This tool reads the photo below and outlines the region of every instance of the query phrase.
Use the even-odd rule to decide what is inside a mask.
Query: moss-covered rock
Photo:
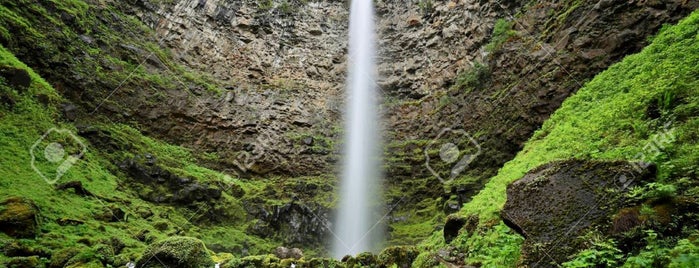
[[[377,267],[377,256],[369,252],[365,252],[357,255],[353,257],[351,256],[346,256],[343,260],[345,267],[349,268],[368,267]]]
[[[0,243],[0,252],[8,257],[23,257],[30,256],[49,257],[51,256],[50,251],[46,248],[42,246],[36,245],[35,240],[25,240],[22,239],[18,240],[11,240],[4,243]]]
[[[85,263],[80,263],[72,264],[65,267],[67,268],[103,268],[104,266],[102,263],[96,260]]]
[[[201,240],[190,237],[172,237],[157,242],[149,246],[141,258],[137,261],[137,267],[150,267],[154,268],[167,267],[173,267],[190,268],[213,267],[214,265],[210,254]]]
[[[546,265],[551,261],[561,263],[583,246],[576,238],[593,229],[600,230],[610,230],[609,221],[628,201],[623,191],[632,184],[655,179],[656,166],[649,165],[644,169],[635,169],[638,165],[624,161],[607,162],[576,160],[568,160],[549,163],[533,170],[507,187],[507,200],[501,214],[505,224],[526,238],[519,261],[524,265],[535,267],[539,265]]]
[[[385,249],[378,255],[377,260],[379,267],[391,267],[406,268],[410,267],[415,259],[419,253],[415,247],[411,246],[397,246],[395,247],[390,247]]]
[[[28,257],[16,257],[12,258],[5,264],[7,268],[37,268],[44,267],[43,264],[38,256],[30,256]]]
[[[327,258],[314,258],[312,259],[311,259],[306,262],[306,266],[312,268],[317,268],[336,267],[342,267],[341,262],[335,259]]]
[[[2,202],[0,205],[0,231],[17,238],[33,238],[38,234],[39,230],[38,218],[39,212],[37,207],[34,202],[28,199],[20,197],[10,197]]]
[[[60,268],[65,267],[69,260],[75,256],[79,253],[79,250],[78,250],[74,248],[65,248],[67,249],[63,249],[56,252],[51,256],[51,260],[48,267],[51,268]]]
[[[29,87],[31,83],[31,78],[29,74],[25,69],[8,66],[2,66],[0,69],[0,77],[3,77],[7,81],[9,85],[13,86],[15,88],[20,88],[25,89]]]
[[[249,256],[239,259],[234,259],[226,263],[221,266],[223,268],[242,268],[265,267],[277,267],[277,265],[281,260],[275,256],[270,254],[270,255]]]

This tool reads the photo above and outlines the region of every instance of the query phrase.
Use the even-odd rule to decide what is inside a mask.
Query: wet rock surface
[[[289,1],[286,8],[276,0],[267,8],[252,0],[238,1],[211,0],[153,1],[110,1],[115,7],[91,6],[90,13],[97,17],[95,25],[79,25],[74,15],[66,14],[59,19],[80,36],[65,36],[59,31],[47,31],[46,42],[34,42],[29,33],[13,36],[13,40],[2,40],[2,45],[37,71],[69,101],[59,109],[65,120],[74,121],[97,118],[133,125],[147,135],[218,156],[202,163],[217,170],[233,169],[242,179],[275,175],[290,177],[328,172],[337,162],[340,146],[335,143],[341,135],[339,124],[345,72],[348,6],[342,1]],[[630,53],[638,51],[662,24],[674,22],[699,6],[696,1],[615,1],[583,2],[573,7],[567,2],[541,0],[525,6],[522,1],[433,1],[431,6],[421,6],[409,1],[377,1],[380,87],[384,95],[387,141],[395,142],[388,151],[387,177],[394,193],[412,196],[398,209],[415,210],[414,203],[431,198],[443,200],[427,213],[454,212],[504,163],[512,158],[522,145],[561,102],[595,74]],[[172,174],[145,156],[117,164],[132,181],[139,198],[155,203],[188,206],[204,203],[210,208],[221,207],[220,188]],[[462,128],[473,135],[484,150],[462,175],[479,179],[455,184],[447,194],[424,166],[424,142],[405,145],[404,141],[429,141],[445,127]],[[273,207],[260,202],[245,203],[250,220],[258,220],[258,233],[293,243],[319,243],[318,236],[310,237],[328,217],[314,221],[311,213],[324,214],[328,208],[307,204],[284,203]],[[215,77],[215,90],[188,80],[162,84],[135,78],[113,77],[125,66],[141,66],[144,71],[139,75],[182,74],[143,44],[162,45],[172,50],[176,62]],[[79,127],[79,134],[99,148],[114,151],[127,150],[129,145],[110,139],[109,132]],[[515,32],[494,49],[488,49],[497,20],[514,14],[518,14],[509,29]],[[128,24],[116,11],[137,17],[157,33],[152,36]],[[128,36],[115,42],[93,33],[110,29]],[[28,84],[25,73],[2,73],[6,81],[18,76],[17,89]],[[478,70],[475,80],[458,87],[460,75]],[[221,210],[205,209],[207,217],[219,221],[226,219]],[[445,234],[445,240],[464,230],[459,220]],[[57,10],[56,2],[37,3],[47,10]],[[111,57],[107,60],[87,53],[94,50]],[[245,196],[244,189],[234,189],[236,199]],[[65,220],[64,225],[82,225],[81,221]],[[429,182],[420,185],[415,178],[431,178]],[[2,95],[2,103],[14,104]],[[279,230],[293,234],[284,238]],[[56,29],[50,22],[43,29]],[[110,59],[127,63],[122,67]],[[116,220],[107,214],[103,221]]]
[[[522,178],[509,185],[507,189],[507,201],[501,213],[504,223],[526,239],[521,249],[520,264],[532,267],[544,267],[565,262],[570,255],[578,251],[584,242],[577,239],[587,231],[598,230],[609,234],[611,218],[628,203],[625,190],[633,185],[652,181],[655,177],[655,166],[651,165],[637,172],[639,164],[622,161],[612,162],[602,162],[579,160],[567,160],[544,165],[529,172]]]
[[[249,204],[249,206],[245,206],[248,213],[259,220],[255,225],[251,226],[249,231],[262,237],[271,238],[276,237],[282,239],[284,243],[288,245],[301,246],[313,245],[322,246],[330,236],[329,229],[330,224],[329,209],[321,206],[311,206],[292,202],[283,205],[267,207],[261,205]]]

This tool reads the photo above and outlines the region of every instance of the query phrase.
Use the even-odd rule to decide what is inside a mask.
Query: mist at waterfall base
[[[378,97],[375,84],[376,69],[374,60],[375,56],[375,42],[373,0],[353,0],[350,8],[349,47],[349,71],[347,85],[348,95],[345,118],[345,138],[340,190],[340,199],[333,227],[333,256],[339,259],[346,255],[352,255],[377,249],[382,244],[384,227],[380,221],[381,173],[379,169],[381,165],[380,151],[381,145],[379,132]]]

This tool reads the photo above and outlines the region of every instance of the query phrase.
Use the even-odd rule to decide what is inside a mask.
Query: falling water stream
[[[341,178],[340,201],[338,208],[334,231],[333,256],[338,258],[372,250],[380,242],[382,230],[379,226],[378,212],[375,208],[380,194],[380,147],[379,122],[377,96],[375,82],[375,38],[372,0],[353,0],[350,8],[349,47],[349,74],[347,84],[348,96],[346,112],[345,147]]]

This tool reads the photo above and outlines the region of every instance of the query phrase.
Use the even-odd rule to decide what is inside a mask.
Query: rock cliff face
[[[210,74],[224,83],[226,90],[221,97],[203,94],[194,99],[175,93],[168,105],[176,107],[179,112],[157,108],[140,112],[150,121],[158,121],[146,125],[160,136],[210,151],[216,151],[222,155],[222,167],[236,166],[241,173],[263,173],[273,172],[298,175],[307,175],[332,170],[340,146],[332,146],[338,141],[346,65],[348,4],[341,1],[316,2],[276,1],[185,1],[171,2],[141,1],[129,10],[158,33],[156,40],[171,49],[177,58],[189,66]],[[515,11],[517,4],[497,5],[486,2],[428,2],[383,1],[377,3],[377,21],[380,41],[379,70],[381,79],[378,83],[387,101],[405,102],[423,98],[450,86],[458,73],[478,62],[482,62],[487,54],[483,49],[490,37],[495,20]],[[398,134],[410,131],[396,124],[403,120],[389,117],[389,124]],[[385,110],[389,116],[400,111],[388,105]]]
[[[148,119],[171,123],[154,128],[164,137],[180,137],[179,126],[190,125],[189,133],[196,138],[182,140],[192,146],[222,154],[224,168],[236,168],[239,173],[262,174],[272,172],[296,175],[308,175],[333,170],[332,164],[335,160],[333,144],[337,138],[345,68],[348,10],[343,2],[252,1],[197,1],[190,0],[173,2],[141,1],[132,10],[146,25],[155,29],[160,43],[172,50],[176,58],[191,67],[210,74],[225,85],[226,90],[221,99],[205,95],[199,97],[205,102],[216,102],[198,106],[183,108],[183,117],[164,109],[157,109],[147,112]]]
[[[661,3],[603,1],[596,3],[538,1],[530,3],[514,1],[379,1],[376,8],[379,37],[379,85],[385,98],[384,112],[387,122],[389,148],[398,143],[434,139],[443,128],[461,128],[476,137],[483,151],[462,177],[476,179],[478,185],[519,150],[522,144],[561,102],[594,75],[625,55],[638,51],[663,24],[677,21],[698,5],[694,2],[672,1]],[[172,103],[180,112],[157,108],[142,112],[149,120],[159,122],[149,125],[158,135],[221,154],[222,166],[243,165],[243,173],[265,173],[274,171],[285,174],[306,175],[331,171],[337,158],[346,64],[348,4],[342,1],[313,2],[281,1],[189,1],[168,2],[141,1],[130,9],[144,22],[158,31],[157,40],[172,50],[177,58],[189,66],[207,72],[223,82],[227,90],[219,96],[209,96],[205,93],[195,101],[183,102],[184,97],[174,94]],[[424,161],[423,153],[400,155],[394,150],[389,150],[387,157],[398,161],[389,163],[389,178],[431,176],[424,165],[411,165]],[[498,18],[507,32],[494,37],[493,32]],[[464,79],[474,72],[482,72],[478,81],[464,84]],[[394,171],[394,167],[407,164],[414,166],[410,170]]]

